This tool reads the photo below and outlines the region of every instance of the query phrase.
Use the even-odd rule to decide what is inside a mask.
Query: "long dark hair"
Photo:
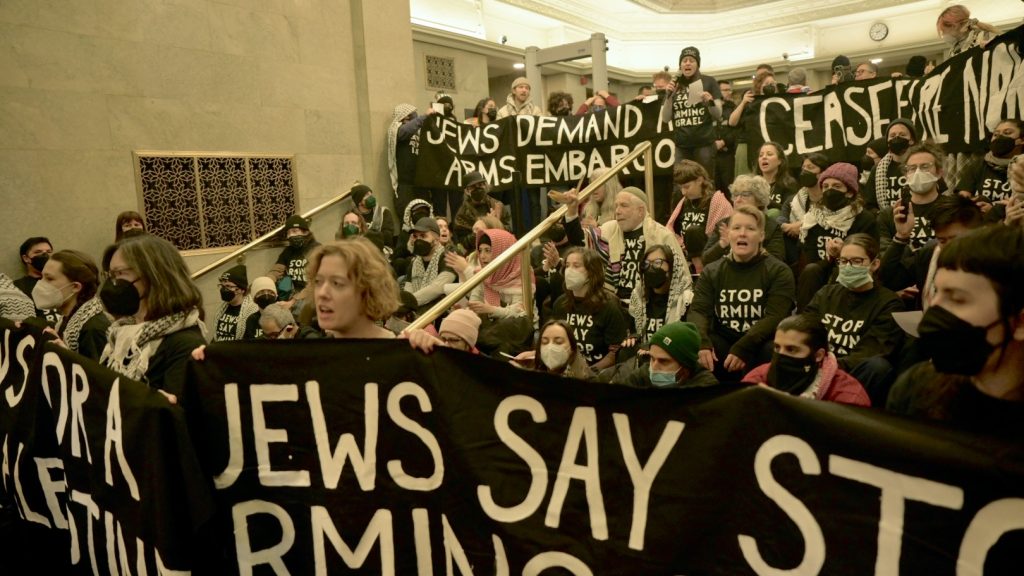
[[[595,308],[602,306],[610,297],[604,286],[605,280],[604,263],[599,253],[595,250],[576,247],[569,250],[564,257],[567,262],[569,255],[579,254],[583,262],[584,269],[587,275],[588,281],[587,291],[580,303],[586,307]],[[569,311],[575,310],[576,300],[570,290],[566,290]]]
[[[127,236],[115,244],[109,254],[111,258],[114,252],[120,251],[126,263],[145,281],[147,288],[146,300],[147,312],[145,320],[154,320],[182,312],[189,312],[194,309],[202,310],[202,295],[191,278],[188,268],[177,249],[170,242],[152,235]],[[104,267],[109,269],[110,258],[105,254],[104,259]]]
[[[484,115],[484,108],[486,107],[487,103],[493,101],[489,96],[478,101],[474,109],[473,116],[475,118],[479,121]]]
[[[537,334],[537,338],[534,350],[535,354],[534,368],[539,371],[554,373],[541,361],[541,339],[546,329],[552,326],[560,326],[566,332],[570,350],[570,356],[563,370],[572,365],[575,361],[579,353],[576,339],[572,328],[564,320],[556,319],[550,319],[541,328]]]
[[[777,171],[775,182],[771,184],[773,189],[779,187],[792,192],[798,190],[798,185],[796,181],[790,173],[787,158],[782,145],[773,141],[767,141],[762,144],[762,147],[767,146],[772,146],[775,150],[780,160],[780,164]],[[755,167],[756,169],[756,174],[763,176],[758,163]]]

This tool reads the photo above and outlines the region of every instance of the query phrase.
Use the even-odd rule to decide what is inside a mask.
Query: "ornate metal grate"
[[[227,247],[242,245],[280,225],[296,210],[293,157],[162,153],[136,153],[137,183],[149,231],[171,242],[181,250],[192,250]]]
[[[432,89],[450,91],[454,91],[456,87],[455,76],[455,62],[453,58],[426,55],[426,81],[428,89]]]

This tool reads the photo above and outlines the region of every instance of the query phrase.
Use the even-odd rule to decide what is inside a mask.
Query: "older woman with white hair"
[[[730,191],[734,207],[751,206],[764,213],[770,202],[770,185],[763,177],[747,174],[738,176],[730,187]],[[703,264],[706,265],[721,258],[729,253],[728,235],[723,233],[723,228],[728,227],[728,219],[723,219],[708,239],[703,256]],[[774,219],[767,219],[765,225],[763,247],[767,253],[785,263],[785,251],[784,234],[778,221]]]

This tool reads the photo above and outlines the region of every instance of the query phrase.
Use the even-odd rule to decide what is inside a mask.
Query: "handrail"
[[[525,250],[550,227],[562,219],[568,209],[568,205],[564,205],[552,213],[500,255],[454,290],[411,323],[404,331],[420,329],[431,323],[445,311],[468,294],[489,276],[500,268],[507,262]],[[580,201],[584,200],[595,190],[643,154],[645,158],[645,172],[653,175],[653,154],[650,142],[642,142],[639,146],[606,172],[593,180],[577,195]],[[649,210],[653,199],[653,178],[647,177]],[[528,317],[532,310],[532,303],[524,299],[524,304],[528,307]],[[530,280],[525,268],[523,272],[524,283]]]
[[[192,281],[237,258],[238,256],[247,252],[256,246],[277,235],[284,229],[284,225],[279,226],[235,250],[227,255],[222,257],[210,264],[203,267],[191,275]],[[350,196],[352,191],[350,189],[300,215],[305,218],[311,218],[326,209],[342,201]]]

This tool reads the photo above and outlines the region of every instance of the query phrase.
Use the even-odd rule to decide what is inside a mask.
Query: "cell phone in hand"
[[[905,186],[901,191],[901,195],[900,199],[901,203],[904,208],[905,214],[911,204],[912,194],[909,188]]]

